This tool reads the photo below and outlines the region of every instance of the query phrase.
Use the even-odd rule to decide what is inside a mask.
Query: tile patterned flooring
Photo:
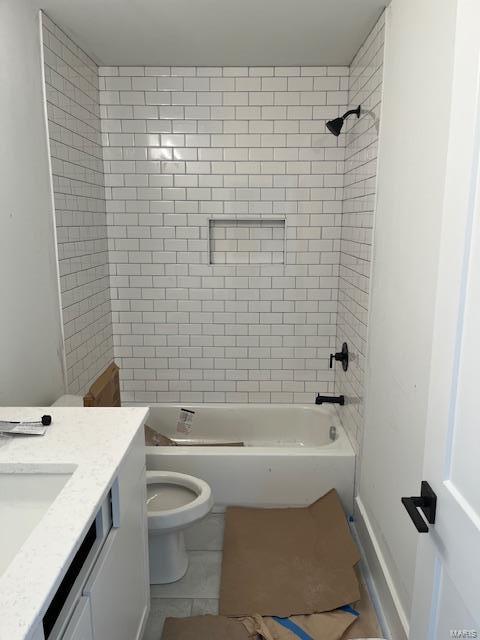
[[[142,640],[161,640],[164,622],[167,617],[185,617],[193,615],[212,614],[218,614],[218,609],[223,541],[224,517],[222,513],[212,513],[206,518],[198,523],[185,532],[186,545],[189,556],[189,566],[186,574],[180,581],[167,585],[151,585],[151,609],[144,635]],[[368,573],[368,569],[361,562],[362,570]]]
[[[218,602],[222,551],[189,551],[190,562],[186,575],[180,581],[167,585],[151,585],[151,609],[143,640],[160,640],[164,622],[167,616],[182,617],[212,613],[218,613]]]

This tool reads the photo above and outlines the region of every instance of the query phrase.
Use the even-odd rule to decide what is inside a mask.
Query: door
[[[441,213],[442,227],[435,315],[423,477],[437,494],[436,520],[427,533],[419,534],[415,586],[409,636],[411,640],[440,640],[452,638],[480,638],[480,374],[477,367],[480,363],[480,183],[479,179],[480,125],[479,81],[480,75],[480,2],[476,0],[458,0],[452,105],[445,189],[444,207]]]

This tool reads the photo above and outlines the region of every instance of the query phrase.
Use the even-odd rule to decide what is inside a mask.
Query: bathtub
[[[204,446],[146,446],[146,461],[148,470],[170,470],[193,475],[203,479],[211,485],[217,512],[228,505],[259,506],[302,506],[310,504],[332,488],[336,489],[348,514],[352,513],[354,488],[355,454],[333,408],[329,406],[266,404],[160,404],[151,406],[148,425],[160,433],[174,439],[184,439]],[[190,432],[178,433],[177,426],[182,408],[194,412]],[[240,442],[246,446],[208,446],[214,442]]]

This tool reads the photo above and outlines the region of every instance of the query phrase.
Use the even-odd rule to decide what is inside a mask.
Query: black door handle
[[[412,497],[402,497],[401,500],[416,528],[419,533],[427,533],[429,529],[427,522],[431,525],[435,523],[437,496],[426,481],[422,481],[421,486],[421,495]],[[418,509],[421,509],[427,521],[423,518]]]
[[[424,519],[420,514],[416,507],[422,507],[422,499],[417,497],[402,497],[402,503],[406,509],[415,526],[420,533],[425,533],[429,531],[429,528]]]

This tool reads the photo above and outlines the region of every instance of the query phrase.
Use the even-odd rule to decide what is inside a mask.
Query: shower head
[[[359,105],[358,108],[347,111],[343,116],[339,117],[327,122],[326,126],[330,132],[334,135],[338,137],[339,136],[343,126],[344,120],[350,115],[356,114],[360,118],[361,107]]]
[[[326,125],[329,131],[334,135],[338,137],[340,133],[343,126],[344,119],[343,117],[339,117],[327,122]]]

